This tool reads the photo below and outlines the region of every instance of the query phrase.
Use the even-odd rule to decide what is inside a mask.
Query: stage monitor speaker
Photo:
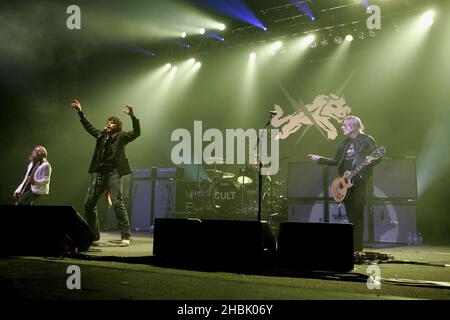
[[[229,220],[214,220],[159,218],[155,220],[154,243],[153,252],[155,256],[196,263],[214,264],[239,266],[250,265],[264,261],[274,256],[276,249],[276,243],[269,226],[266,222]]]
[[[201,220],[197,219],[186,219],[156,218],[155,220],[153,244],[153,253],[155,256],[167,258],[178,258],[183,259],[193,257],[201,244],[204,240],[200,234]]]
[[[325,206],[323,201],[314,201],[316,202],[302,203],[290,203],[288,206],[288,222],[315,222],[320,223],[325,222]],[[328,203],[329,209],[329,223],[349,223],[346,211],[344,205],[333,201]],[[364,226],[363,241],[369,241],[369,222],[368,207],[365,205],[364,216]]]
[[[288,268],[303,271],[325,271],[348,272],[354,269],[353,258],[353,225],[344,223],[320,223],[298,222],[282,222],[280,228],[278,242],[278,260],[280,265]]]
[[[71,252],[82,252],[87,250],[95,239],[95,235],[81,216],[73,207],[67,206],[19,206],[7,205],[1,206],[2,216],[2,223],[3,229],[0,235],[0,255],[57,256]]]

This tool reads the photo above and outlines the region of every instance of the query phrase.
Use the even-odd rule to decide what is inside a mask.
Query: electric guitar
[[[16,200],[15,205],[18,205],[18,201],[24,194],[28,187],[32,184],[32,180],[36,171],[38,170],[39,164],[37,163],[35,163],[31,169],[31,171],[28,175],[27,178],[23,184],[22,187],[18,193],[14,193],[14,196],[17,201]]]
[[[332,181],[331,186],[331,193],[333,197],[336,202],[342,202],[345,198],[347,194],[347,190],[353,186],[352,179],[356,174],[369,164],[365,159],[361,164],[356,167],[353,171],[346,171],[341,178],[340,176]],[[380,158],[384,156],[385,152],[385,147],[381,146],[372,153],[369,157],[372,161]]]
[[[32,178],[34,178],[34,176],[40,164],[41,163],[35,163],[32,168],[31,171],[28,176],[19,193],[20,196],[22,196],[30,185],[32,184]]]

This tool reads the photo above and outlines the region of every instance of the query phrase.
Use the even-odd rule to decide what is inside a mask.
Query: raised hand
[[[122,111],[124,112],[131,117],[135,115],[134,114],[133,107],[130,105],[126,105],[125,108],[126,109]]]
[[[308,158],[313,161],[318,161],[321,157],[318,155],[312,154],[308,154]]]
[[[77,111],[82,111],[81,105],[79,101],[75,99],[75,100],[72,101],[71,106],[73,108]]]

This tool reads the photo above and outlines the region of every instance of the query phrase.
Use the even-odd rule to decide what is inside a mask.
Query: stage
[[[320,1],[252,0],[182,0],[76,1],[40,1],[4,1],[0,6],[0,92],[5,106],[0,121],[3,152],[0,188],[0,297],[6,300],[26,301],[44,309],[46,314],[71,315],[78,310],[84,319],[92,309],[124,314],[127,320],[141,299],[145,320],[162,311],[165,316],[191,314],[188,307],[232,305],[243,306],[245,313],[227,313],[228,318],[250,318],[244,306],[273,305],[268,318],[288,306],[290,320],[330,311],[328,319],[392,315],[385,307],[385,301],[413,300],[400,309],[402,319],[408,319],[420,300],[427,300],[427,316],[437,316],[436,300],[450,300],[450,207],[448,187],[450,183],[450,37],[450,1],[435,0],[373,1],[336,0]],[[110,308],[82,308],[78,301],[114,300]],[[53,300],[64,300],[64,312],[56,312],[50,305]],[[353,307],[353,300],[372,300],[360,311]],[[19,305],[11,314],[24,310],[34,313],[36,308]],[[133,307],[119,307],[117,300],[133,300]],[[126,241],[131,231],[131,246],[121,246],[121,236]],[[363,244],[366,259],[356,260]],[[197,318],[214,318],[200,310]],[[301,308],[311,302],[312,310]]]
[[[450,299],[450,269],[442,265],[450,263],[450,247],[436,246],[391,246],[387,249],[385,244],[380,244],[376,247],[366,247],[364,251],[391,254],[395,258],[387,263],[371,264],[356,264],[352,272],[344,273],[311,272],[305,273],[275,267],[258,270],[230,270],[218,268],[210,269],[160,261],[152,254],[153,236],[147,232],[134,232],[130,247],[118,247],[120,236],[114,232],[102,233],[102,237],[98,246],[93,246],[86,252],[63,258],[23,257],[8,257],[0,260],[2,270],[0,284],[2,288],[2,298],[13,299],[62,299],[101,300],[106,299],[161,300],[368,300],[439,299]],[[81,289],[68,290],[66,283],[71,273],[66,270],[71,265],[79,266],[81,277],[80,281]],[[369,289],[367,283],[368,270],[369,266],[379,266],[381,280],[380,289]]]

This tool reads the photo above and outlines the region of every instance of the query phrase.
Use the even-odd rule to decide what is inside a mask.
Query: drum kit
[[[239,167],[236,174],[231,172],[224,171],[222,166],[226,164],[224,159],[216,158],[208,159],[211,164],[209,168],[203,170],[209,175],[209,179],[204,179],[199,183],[193,199],[193,207],[194,211],[203,212],[212,212],[219,216],[226,216],[235,215],[252,217],[256,217],[258,204],[258,165],[247,164]],[[279,211],[283,197],[282,182],[275,182],[271,176],[263,176],[263,192],[262,211],[267,216],[275,213]]]

